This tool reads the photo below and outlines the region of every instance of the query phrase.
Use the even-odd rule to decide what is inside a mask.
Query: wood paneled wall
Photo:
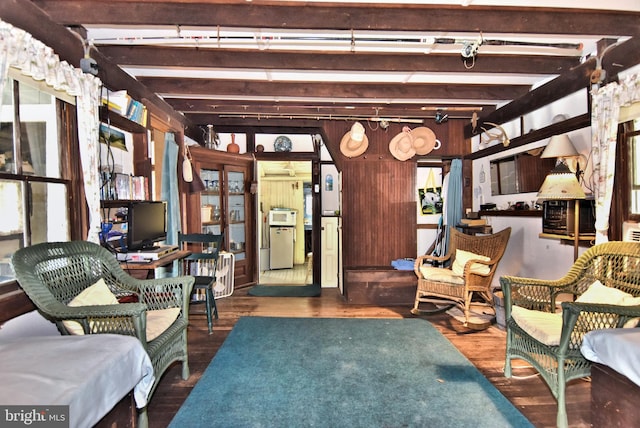
[[[349,161],[343,172],[343,237],[344,267],[390,266],[392,260],[405,257],[416,257],[416,203],[415,186],[416,164],[410,161],[404,162],[393,160]]]

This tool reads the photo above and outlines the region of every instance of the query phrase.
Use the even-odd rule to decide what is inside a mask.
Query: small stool
[[[307,253],[307,270],[305,280],[305,284],[310,284],[309,279],[312,279],[313,275],[313,254],[314,253],[311,252]]]

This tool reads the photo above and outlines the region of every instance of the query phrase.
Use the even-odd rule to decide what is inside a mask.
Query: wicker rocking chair
[[[12,261],[18,282],[38,309],[55,323],[62,334],[119,334],[137,337],[147,351],[154,368],[155,382],[148,396],[152,395],[164,371],[174,362],[182,361],[182,377],[185,381],[189,376],[187,345],[187,334],[189,299],[194,280],[192,276],[142,280],[131,277],[120,266],[114,255],[100,245],[84,241],[70,241],[38,244],[15,251]],[[96,297],[89,297],[85,290],[93,296],[98,294],[110,296],[111,302],[86,302]],[[139,425],[145,427],[148,421],[145,408],[139,411]],[[86,301],[74,306],[80,297]],[[148,337],[151,333],[155,338]]]
[[[415,315],[426,315],[440,313],[457,305],[464,313],[465,319],[465,325],[469,325],[471,301],[474,296],[481,298],[488,307],[494,308],[493,298],[491,292],[491,285],[497,266],[505,251],[511,232],[511,227],[491,235],[466,235],[451,226],[449,248],[447,254],[443,256],[424,255],[417,258],[414,267],[414,271],[418,278],[418,282],[414,306],[411,312]],[[435,309],[419,309],[420,303],[430,303],[436,305]],[[433,267],[433,262],[444,265],[446,267]]]
[[[591,364],[580,351],[584,335],[591,330],[635,326],[640,315],[640,244],[628,242],[608,242],[590,248],[578,258],[565,276],[557,280],[544,280],[506,276],[499,278],[504,295],[507,334],[506,343],[506,358],[504,372],[507,378],[512,376],[511,360],[520,358],[530,363],[541,375],[557,401],[557,427],[567,427],[568,423],[565,405],[565,391],[567,382],[590,375]],[[556,305],[558,295],[563,295],[561,300],[574,300]]]

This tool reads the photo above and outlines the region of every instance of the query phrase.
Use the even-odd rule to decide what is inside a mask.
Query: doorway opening
[[[313,216],[312,161],[258,161],[258,205],[260,221],[258,227],[259,260],[258,285],[305,285],[313,283],[313,244],[312,240]]]

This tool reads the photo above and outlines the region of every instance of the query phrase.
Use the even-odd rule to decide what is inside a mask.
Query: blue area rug
[[[172,428],[195,427],[347,427],[351,428],[432,427],[530,427],[528,420],[443,336],[428,321],[420,319],[332,319],[244,317],[239,320],[170,424]]]
[[[321,286],[318,284],[312,284],[308,285],[257,285],[251,288],[248,292],[249,295],[259,297],[317,297],[321,295]]]

